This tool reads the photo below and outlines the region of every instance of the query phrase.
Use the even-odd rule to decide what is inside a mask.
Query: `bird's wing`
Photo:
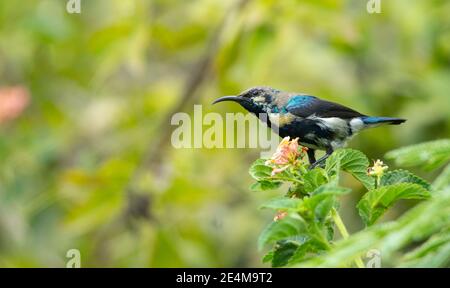
[[[286,110],[293,115],[305,118],[314,115],[318,117],[337,117],[345,119],[350,119],[352,118],[366,116],[352,109],[336,103],[328,101],[322,100],[314,96],[306,95],[297,95],[290,97],[286,105]]]

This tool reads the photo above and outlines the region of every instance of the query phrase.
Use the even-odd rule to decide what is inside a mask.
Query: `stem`
[[[378,189],[381,185],[381,176],[377,176],[376,182],[375,189]]]
[[[303,181],[293,178],[287,177],[275,176],[270,177],[275,180],[281,180],[295,182],[299,184],[302,184],[303,186],[304,182]]]
[[[344,239],[347,239],[349,236],[349,234],[344,223],[343,222],[339,214],[334,207],[331,211],[331,214],[334,221],[340,233]],[[354,259],[355,263],[358,268],[365,268],[364,264],[361,258],[359,256]]]
[[[312,227],[314,230],[315,234],[314,238],[319,242],[320,242],[328,251],[331,247],[329,242],[323,234],[322,230],[318,228],[316,224],[313,224]]]

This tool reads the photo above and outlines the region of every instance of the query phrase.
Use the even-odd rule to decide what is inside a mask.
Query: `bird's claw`
[[[324,168],[325,165],[323,161],[316,161],[315,163],[311,164],[308,168],[308,170],[312,170],[318,167]]]

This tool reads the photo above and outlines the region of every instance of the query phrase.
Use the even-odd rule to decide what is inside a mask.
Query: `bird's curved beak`
[[[244,98],[240,96],[224,96],[215,100],[212,104],[215,104],[221,102],[227,101],[231,101],[241,103],[244,101]]]

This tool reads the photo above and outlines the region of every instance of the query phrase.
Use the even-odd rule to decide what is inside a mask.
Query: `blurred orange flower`
[[[0,123],[6,122],[16,118],[22,113],[27,106],[29,102],[29,94],[26,88],[22,86],[15,86],[11,87],[6,87],[0,88]]]

